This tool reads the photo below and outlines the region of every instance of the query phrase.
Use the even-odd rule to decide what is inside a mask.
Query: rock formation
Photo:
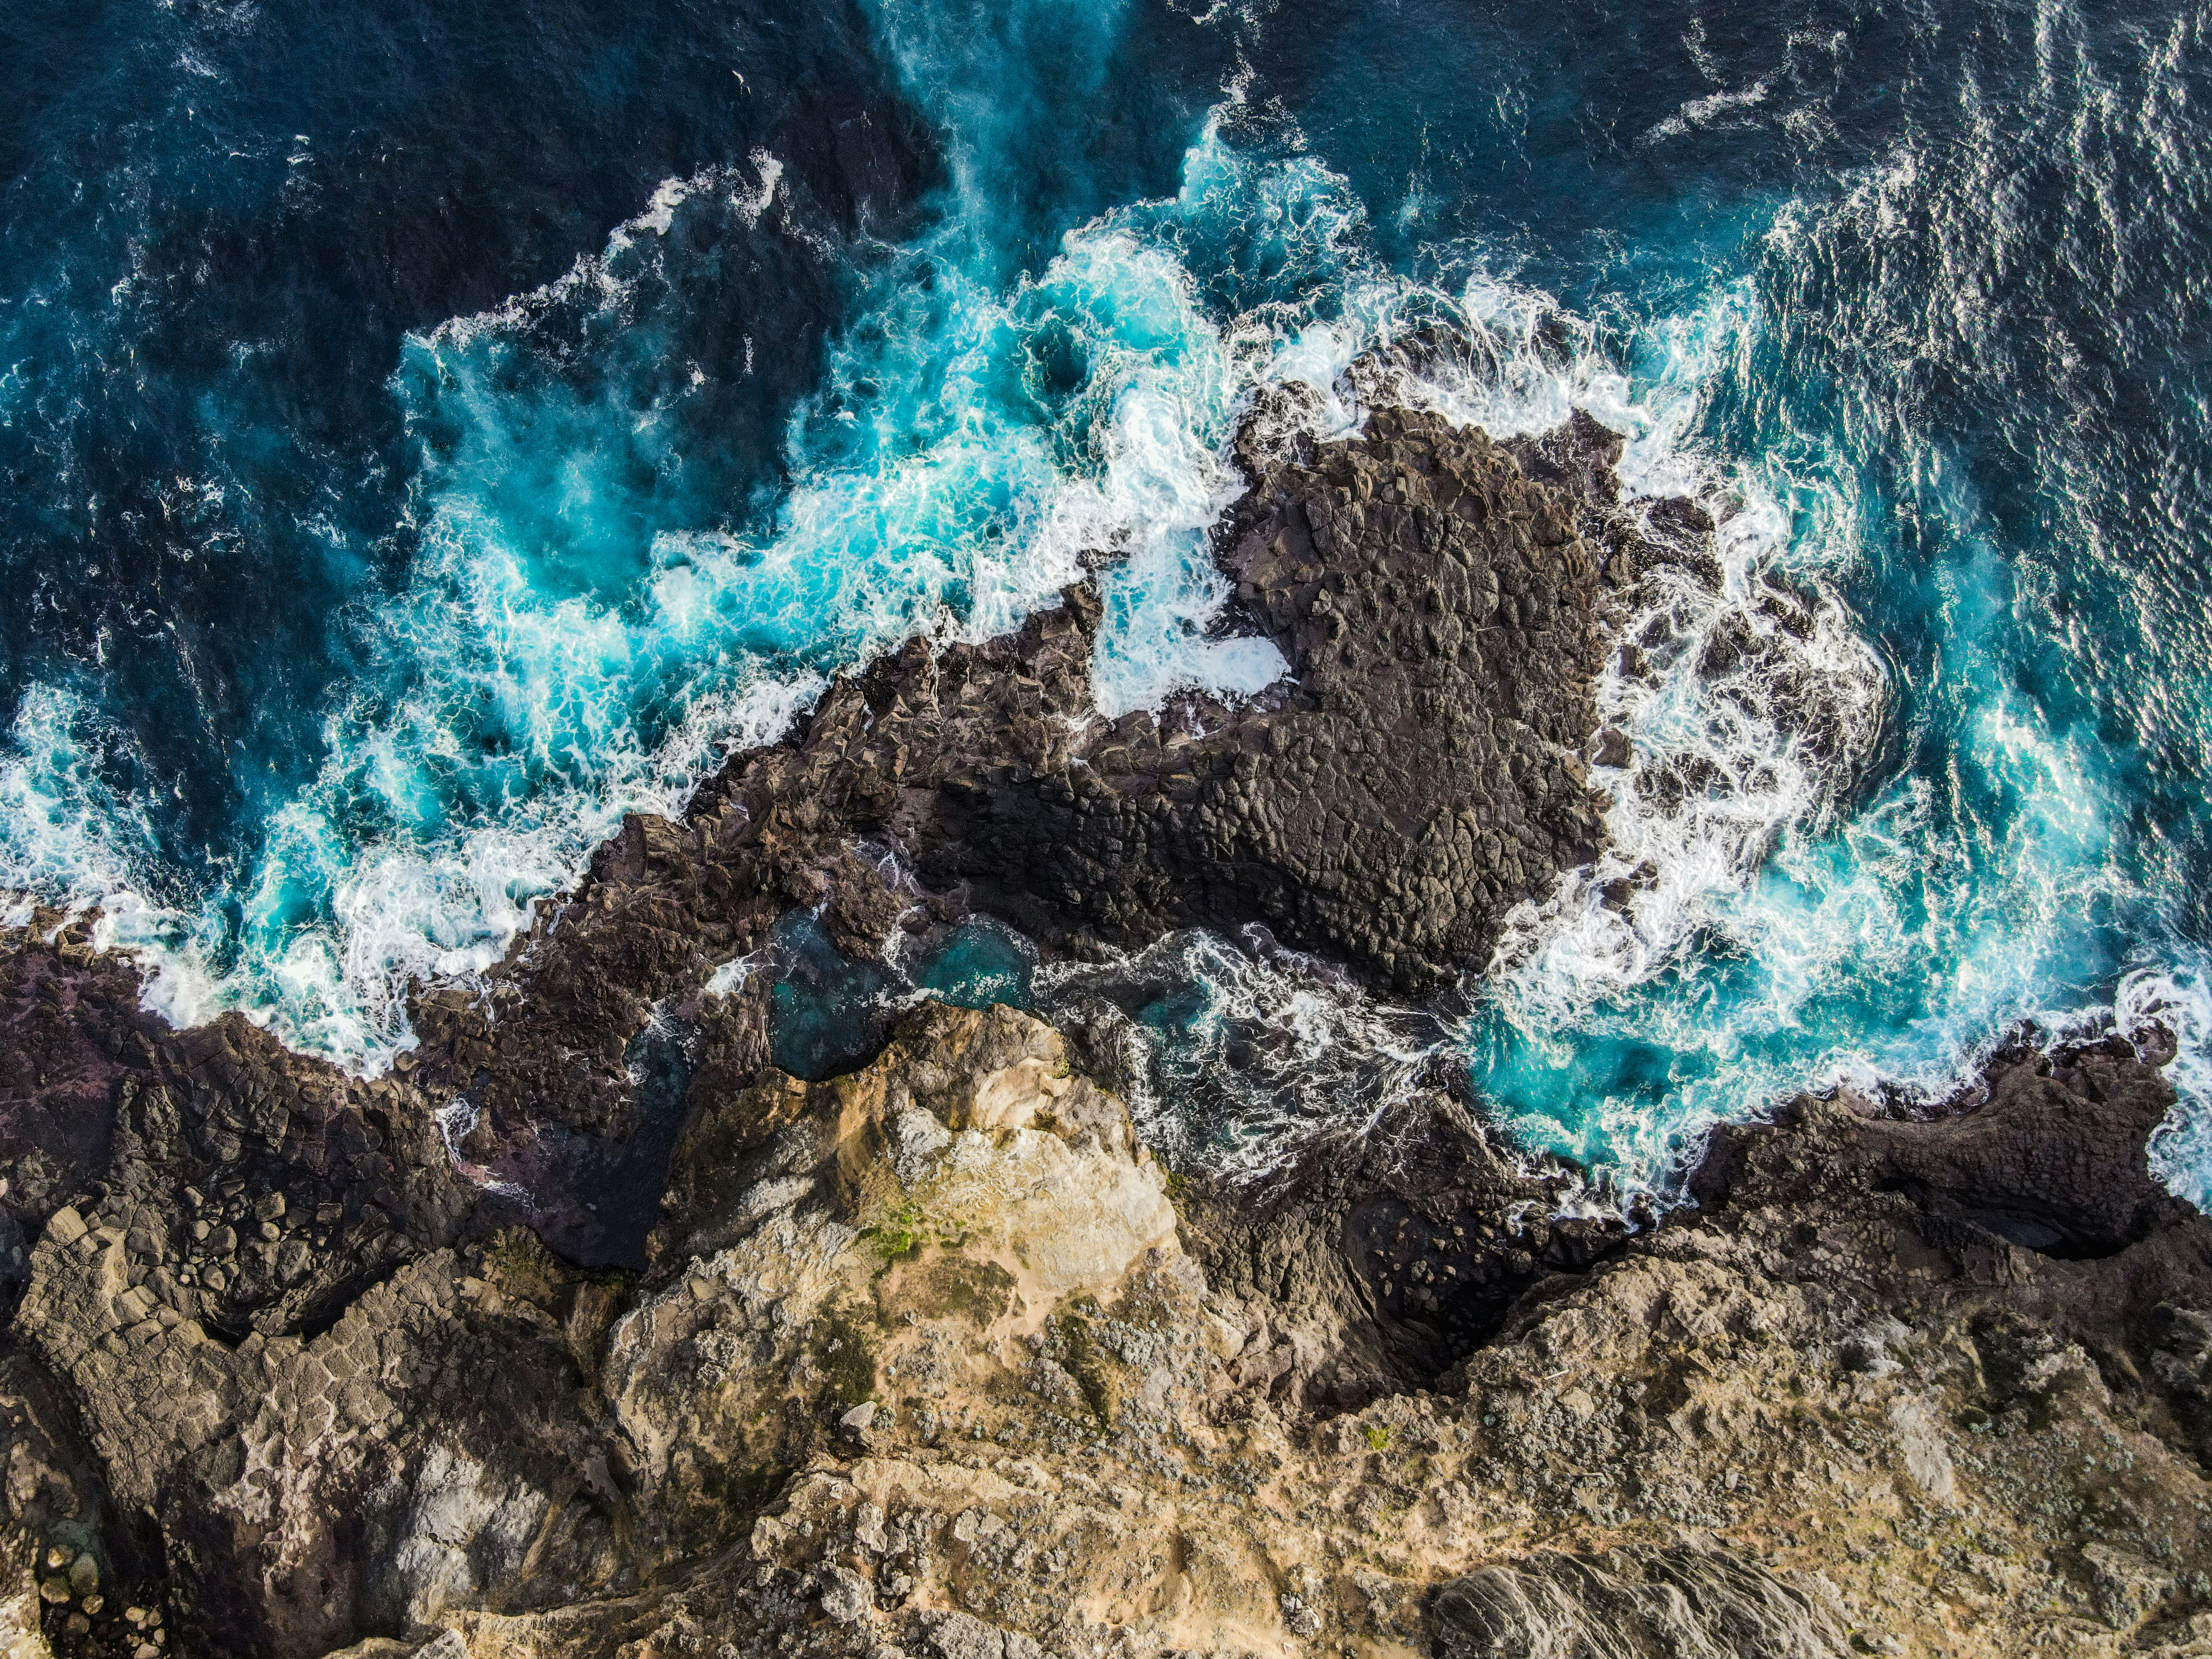
[[[1209,1273],[1193,1242],[1244,1236],[1218,1200],[1171,1181],[1133,1138],[1121,1103],[1071,1066],[1059,1036],[1026,1014],[923,1006],[869,1066],[816,1085],[769,1069],[690,1122],[644,1275],[580,1273],[517,1229],[420,1255],[320,1328],[233,1343],[131,1286],[125,1218],[57,1210],[37,1242],[13,1334],[76,1403],[91,1451],[75,1450],[39,1382],[11,1397],[9,1500],[59,1650],[232,1653],[398,1655],[1537,1653],[1984,1653],[2202,1652],[2189,1619],[2205,1600],[2206,1388],[2212,1373],[2212,1225],[2147,1182],[2142,1139],[2172,1099],[2154,1064],[2116,1042],[1999,1063],[1984,1103],[1957,1121],[1890,1122],[1866,1102],[1801,1100],[1774,1125],[1723,1132],[1699,1175],[1706,1205],[1686,1218],[1536,1272],[1490,1338],[1423,1388],[1394,1387],[1364,1353],[1399,1322],[1387,1291],[1318,1229],[1279,1249],[1273,1283]],[[1307,1404],[1344,1363],[1372,1390],[1357,1411]],[[1456,1244],[1389,1269],[1442,1283]],[[1510,1224],[1469,1200],[1474,1229]]]
[[[141,1010],[131,967],[94,949],[86,920],[43,912],[0,946],[0,1655],[384,1659],[798,1655],[934,1659],[1853,1654],[2212,1656],[2212,1226],[2150,1180],[2144,1141],[2173,1100],[2158,1054],[2119,1041],[2006,1049],[1944,1116],[1908,1121],[1873,1100],[1809,1097],[1713,1137],[1685,1209],[1666,1218],[1570,1213],[1574,1172],[1516,1158],[1452,1078],[1418,1089],[1364,1141],[1326,1143],[1266,1194],[1167,1169],[1134,1132],[1099,1028],[921,1001],[843,1063],[780,1070],[774,975],[714,978],[801,912],[856,959],[891,934],[997,915],[1066,961],[1201,925],[1312,951],[1382,993],[1430,991],[1486,958],[1505,910],[1589,856],[1600,830],[1581,757],[1606,749],[1589,697],[1611,605],[1653,570],[1695,571],[1707,525],[1685,503],[1630,521],[1613,493],[1617,441],[1586,422],[1514,447],[1386,410],[1356,441],[1314,445],[1278,407],[1239,440],[1254,487],[1221,538],[1240,617],[1281,647],[1293,677],[1254,703],[1103,720],[1089,694],[1096,600],[1083,588],[1006,640],[905,651],[836,686],[787,741],[733,757],[679,822],[635,817],[483,984],[422,987],[412,1006],[422,1046],[374,1081],[298,1056],[237,1017],[180,1033]]]
[[[1266,926],[1287,944],[1339,958],[1379,985],[1424,989],[1486,961],[1503,912],[1590,854],[1599,823],[1580,756],[1595,728],[1589,687],[1601,653],[1599,556],[1576,533],[1576,507],[1482,436],[1420,414],[1384,413],[1365,437],[1268,466],[1222,539],[1242,606],[1281,647],[1295,678],[1248,706],[1186,703],[1106,722],[1092,706],[1089,667],[1099,604],[1082,587],[1006,639],[936,651],[921,641],[831,690],[789,740],[736,757],[700,791],[683,823],[635,818],[595,862],[589,880],[523,944],[484,998],[434,991],[414,1006],[424,1066],[444,1089],[475,1091],[489,1114],[485,1134],[539,1114],[592,1130],[633,1121],[636,1097],[623,1058],[655,1003],[694,990],[717,963],[750,951],[792,906],[823,904],[832,936],[858,956],[898,927],[979,909],[1004,917],[1050,951],[1079,953],[1142,943],[1177,925]],[[887,865],[920,889],[896,890]]]

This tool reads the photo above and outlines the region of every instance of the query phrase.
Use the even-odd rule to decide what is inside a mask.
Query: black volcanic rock
[[[0,1144],[9,1175],[0,1210],[33,1237],[64,1204],[88,1226],[112,1225],[128,1243],[128,1283],[234,1339],[255,1329],[273,1335],[313,1322],[416,1251],[452,1239],[480,1197],[455,1171],[432,1115],[436,1103],[412,1091],[403,1075],[368,1081],[287,1049],[270,1033],[231,1013],[202,1027],[178,1031],[138,1006],[138,977],[125,960],[91,950],[83,922],[43,912],[0,953],[0,995],[15,991],[13,1006],[0,1006],[0,1067],[9,1088],[0,1098]],[[19,1278],[23,1264],[0,1247],[0,1287]]]
[[[1010,914],[1126,945],[1192,922],[1229,932],[1256,920],[1288,944],[1344,962],[1372,982],[1405,992],[1427,990],[1486,960],[1504,912],[1595,854],[1599,811],[1577,757],[1595,726],[1589,688],[1600,660],[1598,562],[1577,538],[1568,502],[1528,480],[1505,450],[1431,416],[1390,410],[1374,416],[1364,439],[1313,447],[1310,458],[1268,465],[1218,538],[1240,606],[1284,652],[1291,678],[1255,706],[1218,710],[1184,742],[1161,741],[1144,720],[1091,733],[1066,763],[957,793],[922,839],[921,868],[958,876]]]
[[[1382,410],[1361,440],[1317,445],[1267,466],[1218,539],[1241,611],[1284,651],[1291,676],[1254,702],[1228,707],[1195,698],[1109,722],[1094,708],[1089,672],[1099,602],[1085,586],[1003,639],[935,650],[921,641],[835,684],[788,738],[736,757],[702,789],[683,822],[635,817],[516,953],[486,998],[433,990],[412,1006],[428,1073],[483,1105],[485,1145],[538,1116],[589,1129],[626,1126],[635,1104],[626,1047],[659,1002],[694,990],[714,964],[752,950],[787,908],[821,905],[832,938],[857,955],[871,953],[906,914],[994,913],[1060,954],[1141,945],[1176,927],[1264,925],[1285,943],[1338,960],[1376,986],[1425,991],[1486,962],[1504,913],[1595,853],[1601,802],[1586,787],[1581,756],[1595,727],[1589,687],[1601,655],[1599,556],[1577,535],[1575,502],[1526,477],[1507,450],[1426,414]]]
[[[1783,1109],[1782,1117],[1800,1126],[1791,1135],[1757,1124],[1719,1126],[1689,1187],[1702,1204],[1805,1208],[1820,1197],[1845,1190],[1904,1195],[1922,1213],[2045,1255],[2072,1259],[2107,1257],[2154,1234],[2190,1223],[2197,1212],[2152,1178],[2143,1152],[2149,1134],[2175,1106],[2173,1089],[2157,1068],[2171,1053],[2142,1054],[2118,1037],[2043,1052],[2017,1045],[1990,1060],[1963,1109],[1929,1121],[1891,1121],[1852,1096],[1839,1104],[1804,1098]]]

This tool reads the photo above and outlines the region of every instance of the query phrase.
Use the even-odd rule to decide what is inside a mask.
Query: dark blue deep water
[[[1222,941],[1181,940],[1104,983],[1075,983],[981,939],[915,969],[924,988],[1115,1000],[1170,1054],[1161,1076],[1213,1079],[1223,1156],[1263,1162],[1287,1115],[1364,1111],[1449,1051],[1531,1141],[1660,1182],[1705,1122],[1837,1078],[1939,1092],[2017,1023],[2173,1026],[2186,1106],[2160,1151],[2183,1191],[2212,1188],[2212,48],[2207,9],[2158,0],[2073,3],[1192,5],[1188,0],[883,0],[801,7],[14,2],[0,32],[0,884],[100,904],[179,1020],[237,1006],[301,1045],[373,1067],[408,1039],[398,999],[409,975],[482,968],[626,809],[674,806],[727,748],[777,731],[833,672],[918,629],[996,633],[1112,550],[1099,683],[1116,709],[1195,684],[1249,691],[1279,667],[1269,648],[1205,636],[1221,598],[1203,539],[1234,489],[1220,447],[1255,385],[1307,380],[1348,428],[1366,395],[1340,371],[1394,333],[1445,320],[1481,342],[1474,367],[1389,391],[1506,432],[1548,426],[1578,404],[1627,434],[1633,488],[1701,495],[1723,520],[1725,591],[1664,595],[1635,623],[1656,676],[1608,675],[1601,700],[1635,738],[1606,863],[1524,916],[1468,1016],[1437,1032]],[[1770,578],[1814,595],[1820,625],[1714,677],[1705,643],[1775,628],[1757,596]],[[1267,1057],[1338,1091],[1327,1102],[1219,1085]],[[1624,913],[1597,890],[1629,872],[1641,884]]]

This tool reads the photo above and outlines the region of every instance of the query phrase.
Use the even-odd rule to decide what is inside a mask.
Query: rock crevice
[[[2119,1042],[2008,1048],[1935,1121],[1842,1095],[1717,1132],[1692,1184],[1700,1207],[1662,1224],[1561,1213],[1576,1173],[1513,1158],[1453,1091],[1420,1087],[1365,1141],[1316,1139],[1269,1195],[1165,1170],[1105,1073],[1109,1031],[927,1001],[873,1028],[859,1058],[777,1066],[775,972],[742,973],[801,911],[849,956],[991,915],[1066,961],[1200,925],[1316,954],[1381,994],[1429,993],[1488,958],[1507,912],[1593,855],[1600,827],[1583,763],[1620,763],[1591,700],[1609,605],[1656,568],[1706,580],[1711,523],[1686,502],[1626,518],[1612,472],[1619,441],[1588,421],[1506,447],[1423,414],[1384,410],[1355,441],[1313,443],[1289,407],[1260,410],[1236,448],[1254,483],[1219,538],[1241,623],[1272,638],[1294,672],[1262,698],[1104,720],[1091,695],[1098,599],[1085,587],[1000,641],[904,650],[835,685],[786,740],[734,757],[679,821],[634,817],[494,975],[416,992],[417,1049],[373,1081],[300,1057],[236,1017],[180,1033],[142,1012],[128,966],[93,949],[86,921],[44,912],[0,949],[0,1654],[289,1659],[649,1659],[784,1654],[831,1659],[1405,1659],[1412,1654],[2212,1654],[2212,1226],[2150,1179],[2144,1142],[2173,1101],[2159,1052]]]

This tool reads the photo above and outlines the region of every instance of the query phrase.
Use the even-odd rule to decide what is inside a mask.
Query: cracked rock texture
[[[130,1285],[125,1217],[57,1208],[32,1249],[4,1407],[16,1587],[0,1608],[58,1651],[368,1656],[996,1655],[1983,1654],[2212,1653],[2205,1443],[2212,1427],[2212,1225],[2148,1182],[2142,1138],[2172,1098],[2154,1063],[2118,1042],[2000,1058],[1971,1110],[1937,1123],[1890,1121],[1867,1101],[1802,1099],[1774,1124],[1722,1132],[1701,1172],[1702,1210],[1590,1249],[1541,1248],[1487,1340],[1417,1387],[1389,1368],[1412,1315],[1323,1227],[1264,1227],[1279,1273],[1211,1274],[1186,1241],[1255,1237],[1228,1195],[1170,1188],[1113,1094],[1073,1068],[1060,1036],[1026,1014],[924,1005],[857,1073],[812,1085],[770,1069],[693,1118],[642,1276],[578,1272],[513,1228],[419,1254],[314,1330],[231,1340]],[[1481,1301],[1495,1291],[1441,1272],[1466,1255],[1448,1226],[1408,1231],[1390,1272]],[[1504,1238],[1511,1214],[1468,1185],[1448,1212]],[[1365,1379],[1363,1404],[1334,1410],[1327,1389],[1349,1368]]]
[[[1600,830],[1583,763],[1620,763],[1590,710],[1609,605],[1654,568],[1694,580],[1711,523],[1686,502],[1624,516],[1612,472],[1619,441],[1586,421],[1512,446],[1388,409],[1356,441],[1311,443],[1291,404],[1259,410],[1236,448],[1253,484],[1218,547],[1243,619],[1282,649],[1292,675],[1253,703],[1103,720],[1088,676],[1098,602],[1086,588],[1001,641],[905,650],[836,685],[786,741],[734,757],[679,821],[635,817],[483,983],[421,987],[411,1006],[420,1046],[374,1081],[293,1054],[237,1017],[179,1033],[143,1011],[131,966],[94,949],[88,919],[37,911],[0,952],[0,1655],[293,1659],[1212,1659],[2101,1655],[2212,1659],[2212,1226],[2149,1178],[2144,1141],[2174,1100],[2154,1048],[2016,1044],[1932,1122],[1844,1095],[1715,1133],[1686,1210],[1663,1221],[1572,1213],[1575,1171],[1516,1159],[1451,1079],[1433,1079],[1360,1142],[1322,1141],[1267,1194],[1169,1175],[1099,1066],[1112,1034],[1003,1008],[911,1007],[857,1059],[797,1077],[773,1066],[774,976],[709,981],[801,911],[854,957],[981,912],[1011,921],[1063,960],[1193,926],[1261,930],[1387,993],[1427,992],[1485,963],[1504,911],[1593,856]]]
[[[433,991],[413,1006],[423,1074],[483,1103],[485,1147],[507,1127],[545,1116],[592,1129],[634,1121],[637,1095],[624,1059],[656,1003],[696,988],[715,965],[753,950],[792,906],[820,905],[832,938],[865,955],[916,908],[941,921],[975,908],[1005,917],[1053,953],[1141,945],[1176,926],[1267,927],[1291,945],[1334,957],[1377,986],[1425,991],[1486,961],[1504,913],[1595,852],[1601,801],[1589,790],[1583,753],[1595,730],[1589,683],[1602,654],[1601,557],[1577,530],[1586,510],[1480,434],[1415,411],[1382,411],[1361,437],[1266,465],[1220,542],[1243,613],[1280,647],[1292,675],[1255,702],[1231,708],[1194,700],[1107,721],[1092,704],[1089,669],[1099,600],[1082,586],[1006,638],[935,651],[921,641],[833,688],[788,740],[735,757],[678,822],[637,817],[596,860],[582,890],[530,936],[485,997]],[[919,887],[898,890],[887,865]]]

